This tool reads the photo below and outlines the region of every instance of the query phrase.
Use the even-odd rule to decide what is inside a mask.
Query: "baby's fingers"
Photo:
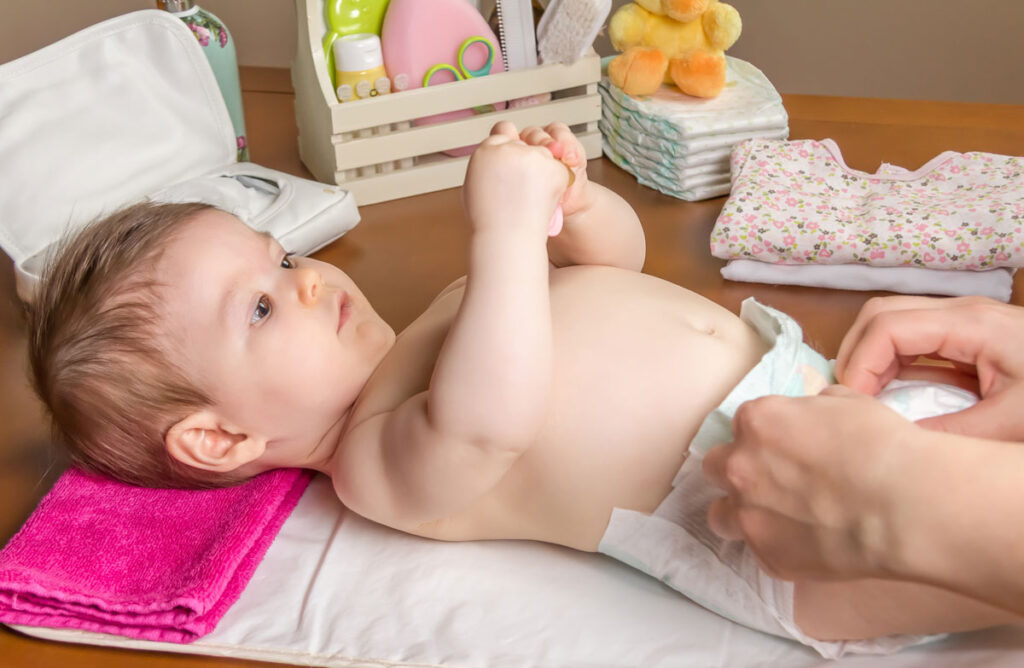
[[[557,122],[545,126],[545,131],[552,137],[554,141],[562,146],[563,150],[562,160],[572,167],[579,166],[585,157],[585,153],[579,140],[565,123]]]
[[[514,140],[519,138],[519,134],[515,125],[509,121],[500,121],[493,126],[490,132],[490,136],[503,136]]]
[[[561,159],[563,148],[546,130],[535,126],[531,126],[523,129],[519,136],[526,143],[532,146],[538,146],[547,148],[556,159]]]

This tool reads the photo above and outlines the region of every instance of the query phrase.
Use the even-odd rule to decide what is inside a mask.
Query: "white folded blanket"
[[[747,260],[730,260],[721,270],[722,277],[734,281],[806,286],[863,291],[882,290],[908,294],[955,296],[981,295],[1005,302],[1009,301],[1012,292],[1014,270],[1003,268],[986,271],[949,271],[919,267],[878,267],[856,264],[832,265],[785,265]]]

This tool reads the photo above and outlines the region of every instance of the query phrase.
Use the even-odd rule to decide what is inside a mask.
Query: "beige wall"
[[[730,53],[758,65],[782,92],[832,95],[947,100],[1024,104],[1024,0],[767,0],[730,0],[742,14],[745,32]],[[146,0],[0,0],[0,63],[16,58],[81,28],[114,15],[153,6]],[[293,0],[206,0],[200,3],[225,21],[235,37],[241,65],[288,67],[295,49],[295,16]],[[598,52],[612,54],[606,37],[598,39]],[[626,0],[614,0],[617,7]]]
[[[141,9],[153,9],[156,3],[150,0],[0,0],[0,62],[5,62],[35,50],[87,26],[118,15]],[[243,65],[273,67],[289,67],[295,51],[296,30],[294,0],[206,0],[197,3],[223,20],[235,38],[239,62]]]
[[[758,65],[781,92],[861,97],[898,98],[1024,104],[1024,0],[726,0],[740,11],[744,33],[728,53]],[[605,35],[598,42],[599,53],[613,52]],[[628,0],[613,0],[614,8]]]

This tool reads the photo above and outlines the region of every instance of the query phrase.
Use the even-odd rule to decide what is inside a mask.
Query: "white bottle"
[[[390,93],[391,83],[387,76],[384,66],[380,38],[374,33],[359,33],[339,36],[334,42],[333,49],[337,87],[336,91],[339,101],[345,102],[357,99],[364,99]]]

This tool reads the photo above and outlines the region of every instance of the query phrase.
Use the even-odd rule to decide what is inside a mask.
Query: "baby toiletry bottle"
[[[321,0],[325,10],[326,31],[322,39],[324,54],[331,80],[332,89],[336,90],[338,84],[333,63],[333,45],[338,36],[359,33],[370,33],[380,35],[385,14],[390,0]]]
[[[338,99],[343,102],[372,97],[390,92],[390,83],[384,65],[380,37],[374,33],[359,33],[339,36],[334,42],[333,47]]]
[[[190,0],[156,0],[157,7],[172,13],[183,21],[194,34],[210,64],[227,107],[236,136],[238,161],[246,161],[250,158],[246,136],[236,52],[233,39],[222,21]]]

